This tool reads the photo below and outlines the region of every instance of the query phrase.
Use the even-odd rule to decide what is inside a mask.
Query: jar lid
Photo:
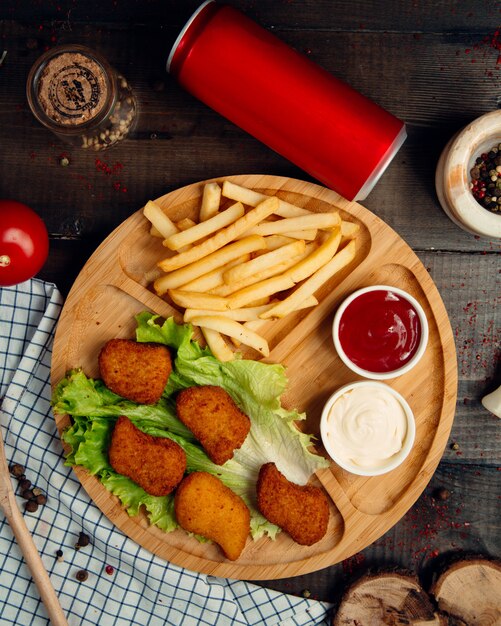
[[[101,55],[83,46],[77,45],[64,45],[52,48],[39,58],[30,70],[27,82],[27,97],[31,110],[40,123],[58,133],[73,135],[100,123],[112,108],[116,95],[115,75],[108,63]]]

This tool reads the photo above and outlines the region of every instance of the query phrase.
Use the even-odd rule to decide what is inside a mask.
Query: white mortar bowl
[[[470,187],[471,178],[470,172],[478,156],[501,143],[501,110],[497,110],[479,117],[453,137],[444,148],[437,165],[435,180],[436,189],[439,201],[444,211],[455,224],[471,234],[490,239],[501,239],[501,213],[493,213],[479,204],[473,196]]]

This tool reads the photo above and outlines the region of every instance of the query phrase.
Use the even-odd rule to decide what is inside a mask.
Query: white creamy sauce
[[[375,469],[385,466],[390,459],[401,450],[407,431],[407,421],[405,411],[398,399],[389,392],[378,387],[365,386],[350,390],[339,397],[332,406],[327,419],[327,438],[332,448],[340,459],[362,467]]]

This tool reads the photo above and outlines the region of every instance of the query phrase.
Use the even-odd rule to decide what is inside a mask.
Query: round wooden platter
[[[360,224],[356,257],[352,263],[316,293],[319,305],[275,321],[267,321],[260,330],[269,342],[271,353],[267,361],[282,363],[287,369],[289,387],[283,398],[283,406],[307,412],[307,418],[299,426],[319,438],[319,421],[323,404],[338,387],[357,378],[342,364],[335,351],[331,337],[332,318],[337,305],[354,289],[375,284],[385,284],[405,289],[422,304],[430,325],[429,343],[422,359],[412,372],[387,382],[406,397],[415,414],[417,430],[416,442],[409,457],[398,469],[378,477],[360,477],[347,473],[334,464],[316,474],[313,480],[322,485],[330,497],[331,511],[328,533],[321,541],[309,548],[295,544],[284,532],[275,541],[265,538],[248,542],[240,558],[233,562],[226,560],[217,545],[198,542],[181,530],[165,533],[148,524],[145,516],[129,517],[117,499],[108,492],[97,479],[78,466],[74,470],[88,494],[110,520],[132,539],[153,553],[173,563],[198,572],[236,579],[276,579],[309,573],[339,562],[361,550],[381,536],[398,521],[419,497],[439,463],[453,422],[457,390],[457,367],[453,336],[445,307],[428,272],[408,245],[383,221],[359,204],[345,200],[332,191],[311,183],[287,178],[263,175],[239,175],[226,179],[317,212],[338,209],[342,218]],[[82,367],[88,376],[98,377],[97,355],[104,342],[113,337],[134,337],[134,315],[147,309],[163,317],[172,316],[182,322],[182,313],[154,294],[150,286],[157,274],[156,263],[170,253],[160,242],[149,234],[150,225],[139,209],[104,241],[82,269],[65,303],[55,337],[52,367],[52,381],[55,385],[69,368]],[[175,221],[185,217],[197,218],[203,186],[208,180],[167,193],[156,201]],[[56,416],[56,423],[60,432],[69,425],[69,417]],[[244,358],[258,358],[257,353],[250,351]],[[319,443],[318,452],[325,455]]]

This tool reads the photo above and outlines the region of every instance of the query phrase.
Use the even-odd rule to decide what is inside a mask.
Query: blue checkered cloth
[[[153,555],[122,534],[95,506],[70,469],[64,465],[64,456],[50,406],[50,369],[53,335],[62,304],[61,295],[54,285],[33,279],[14,287],[0,289],[0,420],[8,461],[25,465],[27,478],[47,495],[47,503],[34,513],[25,513],[25,519],[50,577],[70,626],[199,626],[274,626],[327,625],[330,604],[276,592],[249,583],[201,575],[173,565]],[[49,621],[25,562],[6,521],[0,512],[0,625],[47,626]],[[74,547],[82,530],[91,538],[91,545],[76,551]],[[87,570],[89,576],[83,583],[75,579],[78,570]],[[63,559],[55,557],[58,549],[63,551]]]

